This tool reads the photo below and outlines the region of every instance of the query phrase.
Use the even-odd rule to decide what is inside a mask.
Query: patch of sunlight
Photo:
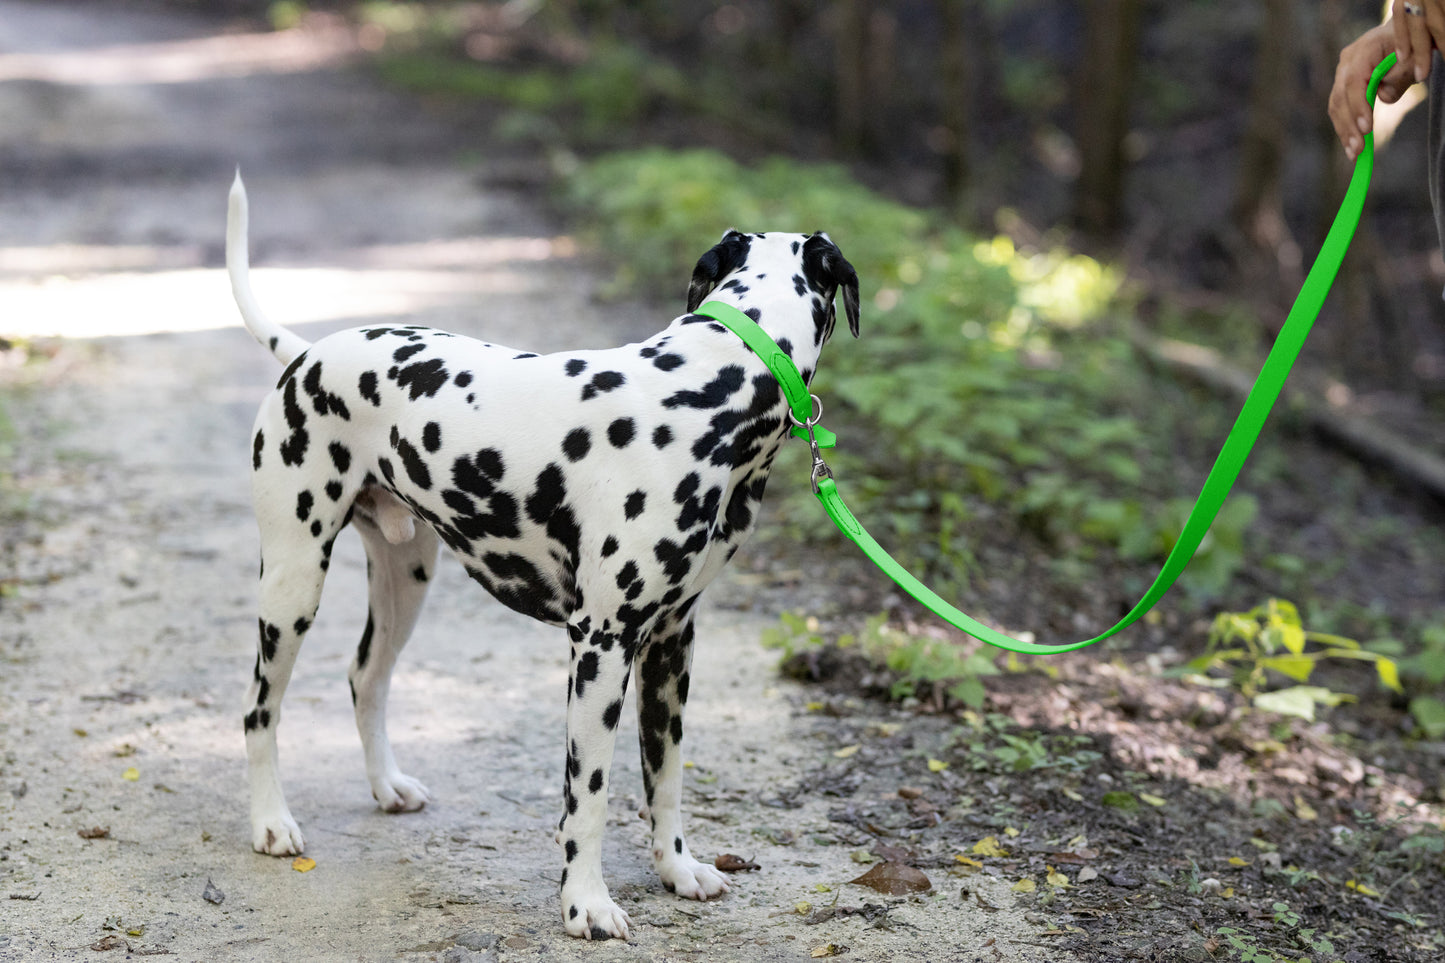
[[[352,31],[338,24],[268,33],[227,35],[177,41],[120,45],[75,51],[0,54],[0,80],[36,80],[75,86],[187,83],[216,78],[244,76],[261,73],[293,73],[314,70],[349,57],[359,49]]]
[[[202,253],[189,247],[58,245],[0,248],[0,336],[90,338],[204,330],[240,326],[225,270],[197,266]],[[547,281],[527,273],[524,265],[575,256],[575,242],[565,237],[462,238],[356,249],[340,255],[345,267],[262,267],[252,270],[252,283],[268,314],[284,326],[354,318],[359,324],[377,317],[407,317],[426,310],[483,302],[491,295],[539,291]]]
[[[128,272],[79,278],[52,277],[37,281],[0,280],[0,334],[22,337],[92,338],[203,330],[239,326],[240,321],[224,270],[188,269],[147,273]],[[491,294],[533,291],[538,284],[516,272],[504,270],[475,273],[417,270],[354,270],[334,268],[272,268],[253,271],[253,286],[272,319],[286,326],[331,320],[407,316],[426,309],[472,302]]]

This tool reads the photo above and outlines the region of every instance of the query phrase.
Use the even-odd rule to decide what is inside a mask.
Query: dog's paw
[[[397,771],[387,775],[373,783],[372,793],[382,810],[393,813],[417,811],[425,807],[432,799],[430,792],[425,786],[416,780]]]
[[[604,890],[599,896],[595,895],[589,898],[578,896],[570,898],[564,893],[563,900],[563,915],[565,932],[570,936],[591,940],[619,939],[625,941],[629,938],[630,917],[611,900]]]
[[[276,856],[299,855],[304,852],[305,842],[298,825],[287,812],[278,816],[253,823],[253,848],[256,852]]]
[[[729,884],[725,876],[715,868],[690,857],[674,856],[656,861],[656,869],[666,888],[681,897],[703,901],[719,896],[729,891]]]

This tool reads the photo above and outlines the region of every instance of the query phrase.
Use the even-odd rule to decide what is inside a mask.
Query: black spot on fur
[[[587,401],[601,393],[609,392],[625,384],[626,378],[621,372],[613,371],[604,371],[596,374],[584,388],[581,394],[581,401]]]
[[[624,448],[632,442],[636,433],[634,420],[629,417],[615,419],[609,426],[607,431],[610,444],[619,449]]]
[[[590,450],[591,444],[590,434],[586,429],[578,427],[569,432],[563,442],[562,448],[564,453],[570,461],[575,462],[579,461],[587,455]]]
[[[565,372],[570,377],[575,377],[587,370],[588,364],[585,360],[579,359],[569,359],[565,366]]]
[[[708,533],[706,528],[699,528],[681,545],[666,538],[659,540],[654,547],[654,555],[657,561],[663,565],[665,574],[670,584],[679,585],[691,570],[692,560],[707,545]]]
[[[253,470],[259,470],[262,462],[262,453],[264,442],[264,435],[262,431],[258,430],[253,440]]]
[[[645,510],[646,496],[642,490],[636,490],[627,497],[624,508],[625,516],[627,520],[632,520],[638,517]]]
[[[621,699],[611,702],[604,711],[602,719],[604,725],[607,729],[612,730],[616,729],[620,719],[623,703]]]
[[[415,581],[424,583],[430,580],[427,570],[424,566],[418,565],[412,572],[412,576]]]
[[[458,388],[465,388],[472,382],[473,376],[471,372],[465,371],[458,373],[452,381]]]
[[[432,481],[429,469],[425,462],[412,444],[404,438],[399,438],[393,443],[409,479],[420,489],[427,490],[431,489]]]
[[[394,352],[392,357],[395,362],[400,363],[420,352],[425,350],[426,346],[424,343],[417,342],[407,344],[399,348]]]
[[[673,434],[671,428],[666,425],[660,425],[653,431],[652,440],[655,447],[660,450],[664,448],[673,441]]]
[[[258,619],[259,627],[259,643],[262,660],[269,662],[275,658],[280,637],[280,628],[274,625]]]
[[[302,351],[284,370],[277,383],[277,388],[281,388],[287,381],[291,379],[303,363],[306,357],[306,353]]]
[[[544,576],[530,560],[519,554],[489,552],[482,557],[486,572],[468,566],[468,573],[490,590],[494,597],[513,610],[545,622],[558,622],[565,618],[564,610],[570,600],[558,598],[553,582]]]
[[[428,360],[411,364],[397,371],[394,376],[399,388],[409,388],[410,400],[414,401],[423,396],[433,397],[450,378],[449,372],[445,369],[443,359],[433,358]]]
[[[366,371],[361,374],[358,381],[358,391],[363,399],[370,402],[375,406],[379,407],[382,400],[378,391],[378,377],[375,371]]]
[[[608,536],[604,541],[600,554],[604,558],[610,557],[617,552],[620,546],[616,538],[612,536]]]
[[[441,448],[441,428],[438,422],[428,422],[424,427],[422,439],[425,450],[430,453],[435,453]]]
[[[578,851],[577,843],[573,840],[568,840],[565,845],[565,860],[570,863],[576,858]],[[570,911],[574,917],[577,911],[575,905]]]
[[[303,490],[298,495],[296,513],[298,520],[305,522],[309,517],[310,513],[314,503],[313,496],[309,490]]]
[[[603,786],[604,776],[603,770],[599,768],[594,770],[589,779],[588,789],[592,794],[596,794],[600,792]]]
[[[329,452],[334,465],[339,473],[346,474],[351,464],[351,455],[349,449],[339,442],[332,442],[329,446]]]
[[[674,852],[680,855],[682,853],[683,845],[683,840],[679,837],[675,837],[674,842]]]
[[[369,658],[370,649],[374,633],[374,622],[372,614],[368,609],[368,616],[358,648],[356,660],[358,669],[364,668]]]
[[[729,365],[719,371],[717,377],[704,386],[701,391],[682,390],[664,399],[663,406],[667,408],[686,407],[705,410],[722,407],[745,383],[745,371],[740,365]]]
[[[616,583],[619,588],[626,588],[639,577],[639,571],[637,565],[634,561],[629,560],[619,572],[616,578]]]
[[[297,401],[297,387],[295,378],[286,381],[283,391],[283,411],[291,431],[289,438],[281,444],[280,448],[283,464],[300,466],[304,461],[305,453],[309,443],[309,436],[304,427],[306,423],[306,414]]]
[[[685,359],[681,356],[674,353],[669,353],[656,358],[653,363],[655,367],[665,372],[671,371],[685,363]]]
[[[562,504],[566,496],[565,475],[561,468],[555,464],[550,464],[538,474],[532,493],[526,499],[525,505],[528,517],[537,524],[545,524]]]
[[[575,670],[575,692],[578,698],[583,697],[585,685],[596,680],[599,672],[599,658],[596,651],[589,650],[579,659]]]
[[[334,414],[344,420],[350,420],[350,413],[343,400],[338,396],[325,390],[321,384],[322,365],[319,360],[309,368],[303,382],[303,387],[312,401],[313,407],[317,414],[323,416]]]
[[[293,625],[294,632],[299,635],[305,633],[309,628],[311,624],[309,620],[304,617],[299,617]]]

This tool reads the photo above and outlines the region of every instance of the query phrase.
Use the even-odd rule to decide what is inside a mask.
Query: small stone
[[[470,950],[479,951],[494,948],[502,939],[500,934],[488,932],[469,931],[459,934],[455,939],[456,944]]]

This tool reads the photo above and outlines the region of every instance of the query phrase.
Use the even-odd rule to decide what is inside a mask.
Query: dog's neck
[[[752,286],[743,294],[720,285],[707,299],[731,305],[753,318],[792,360],[806,381],[810,383],[828,333],[828,316],[830,307],[819,294],[811,292],[800,298],[792,281],[785,281],[785,291],[770,291],[765,279],[763,283],[754,281]]]

